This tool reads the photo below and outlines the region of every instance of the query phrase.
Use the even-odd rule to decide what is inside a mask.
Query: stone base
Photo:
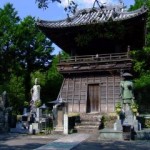
[[[98,139],[101,140],[150,140],[150,129],[144,129],[140,131],[130,132],[114,131],[116,130],[110,129],[103,129],[99,131],[99,135]]]
[[[32,123],[29,127],[29,134],[35,134],[40,133],[41,128],[40,130],[40,124],[38,123]]]
[[[121,120],[116,120],[116,122],[114,124],[114,130],[117,131],[122,131],[123,130],[122,125],[122,124]]]
[[[143,129],[143,130],[135,132],[134,138],[136,139],[134,140],[150,140],[150,129]]]
[[[53,131],[51,132],[54,134],[64,134],[64,128],[62,127],[55,127]]]
[[[60,135],[64,134],[64,131],[62,130],[56,129],[54,130],[50,133],[55,134],[60,134]]]
[[[97,139],[102,140],[123,140],[123,132],[121,131],[116,131],[112,129],[103,129],[99,131],[99,138]]]

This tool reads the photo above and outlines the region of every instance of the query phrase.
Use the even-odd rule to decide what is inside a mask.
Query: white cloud
[[[74,2],[78,4],[79,8],[81,8],[92,7],[95,0],[73,0]],[[99,2],[103,4],[104,3],[108,4],[112,3],[116,3],[120,1],[118,0],[98,0]],[[68,6],[68,5],[71,0],[62,0],[61,4],[60,5],[64,7]]]
[[[62,0],[60,5],[64,7],[66,7],[68,4],[69,0]]]

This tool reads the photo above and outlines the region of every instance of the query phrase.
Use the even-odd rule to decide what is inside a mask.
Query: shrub
[[[115,110],[117,114],[120,114],[122,109],[121,102],[117,102],[115,106]]]
[[[146,128],[150,128],[150,118],[145,118],[145,126]]]
[[[37,108],[41,106],[41,100],[36,100],[35,103],[35,105]]]

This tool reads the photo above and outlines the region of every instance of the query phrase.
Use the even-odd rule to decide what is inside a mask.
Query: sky
[[[67,16],[65,10],[64,12],[64,7],[67,6],[69,1],[72,1],[70,0],[62,0],[62,2],[61,4],[54,2],[56,3],[49,3],[49,8],[45,9],[47,10],[39,9],[37,3],[34,2],[37,0],[0,0],[0,8],[3,8],[6,3],[10,3],[14,5],[13,6],[18,13],[18,14],[22,19],[30,15],[31,16],[35,17],[37,19],[53,21],[54,20],[58,20],[65,19]],[[74,0],[78,5],[78,9],[87,8],[89,8],[93,6],[94,0]],[[119,0],[100,0],[98,1],[104,4],[115,4],[119,2]],[[123,0],[124,4],[129,7],[130,5],[134,4],[134,0]],[[55,44],[53,45],[55,49],[54,54],[57,54],[60,50],[59,46],[58,48]]]

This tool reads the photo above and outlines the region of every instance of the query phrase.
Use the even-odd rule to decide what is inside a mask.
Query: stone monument
[[[40,92],[41,88],[39,84],[38,78],[36,78],[35,81],[35,85],[31,88],[30,93],[31,91],[31,100],[34,105],[36,101],[39,100],[40,100]]]
[[[116,121],[114,129],[118,131],[123,131],[126,129],[124,128],[129,128],[129,130],[131,130],[138,131],[139,129],[139,123],[134,116],[133,111],[131,109],[133,103],[135,103],[134,92],[133,93],[134,89],[133,83],[131,79],[132,79],[132,75],[129,73],[125,73],[121,76],[125,79],[124,80],[120,82],[120,94],[121,98],[122,112],[121,110],[120,114],[122,117],[121,116],[120,120],[118,120]]]
[[[132,75],[128,73],[125,73],[122,75],[124,79],[122,82],[121,80],[120,87],[121,88],[120,93],[122,102],[123,110],[125,111],[130,110],[130,106],[131,104],[134,100],[133,85],[133,83],[131,79]]]
[[[39,115],[38,111],[39,112],[37,109],[37,105],[35,104],[40,103],[41,103],[40,94],[41,86],[40,88],[39,82],[37,77],[35,80],[35,85],[31,88],[30,93],[31,91],[31,99],[30,104],[31,108],[30,111],[32,115],[33,113],[34,117],[38,117]]]
[[[30,91],[31,95],[30,108],[30,122],[29,129],[29,133],[35,133],[33,134],[40,132],[40,118],[41,114],[40,114],[41,112],[39,108],[41,103],[40,93],[41,89],[41,86],[40,86],[38,78],[35,79],[35,84],[33,86]]]
[[[59,133],[60,133],[68,134],[68,121],[67,108],[67,104],[66,102],[61,99],[63,98],[60,98],[56,100],[49,103],[55,104],[53,106],[53,111],[52,109],[53,115],[53,122],[54,132]]]

